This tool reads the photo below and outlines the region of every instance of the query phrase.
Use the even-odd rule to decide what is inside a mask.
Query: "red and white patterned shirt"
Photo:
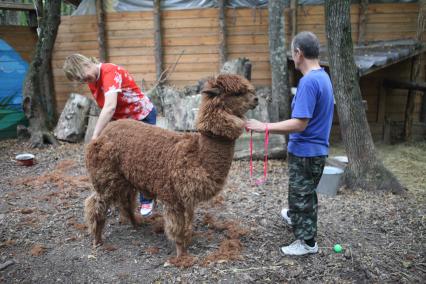
[[[105,97],[114,92],[117,92],[117,104],[113,119],[118,119],[129,118],[137,120],[142,120],[150,113],[153,108],[153,105],[148,97],[143,94],[128,71],[121,67],[110,63],[102,63],[100,66],[99,76],[96,82],[88,83],[90,89],[96,101],[100,108],[103,108],[105,101]]]

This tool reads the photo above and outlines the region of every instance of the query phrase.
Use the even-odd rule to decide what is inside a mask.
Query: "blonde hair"
[[[81,54],[72,54],[65,59],[64,63],[63,68],[62,68],[64,72],[66,77],[71,81],[83,81],[86,75],[85,71],[85,67],[89,67],[93,64],[99,64],[99,62],[96,58],[92,57],[87,57]]]

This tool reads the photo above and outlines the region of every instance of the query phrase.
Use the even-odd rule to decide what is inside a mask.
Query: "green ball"
[[[334,252],[339,253],[341,253],[343,249],[341,245],[339,244],[335,244],[333,248]]]

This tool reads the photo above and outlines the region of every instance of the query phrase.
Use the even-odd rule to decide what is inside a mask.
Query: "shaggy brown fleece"
[[[95,238],[94,245],[102,244],[101,234],[105,223],[107,210],[112,203],[120,206],[120,211],[135,225],[141,222],[139,215],[135,215],[136,197],[138,192],[157,199],[164,205],[164,222],[167,236],[176,243],[177,255],[180,256],[186,253],[186,248],[190,241],[193,215],[195,206],[214,197],[223,187],[233,159],[235,140],[242,134],[244,125],[244,114],[258,104],[254,88],[245,78],[235,75],[226,74],[217,76],[207,82],[202,92],[202,99],[197,118],[197,133],[179,133],[131,120],[121,120],[109,123],[99,138],[89,144],[86,151],[86,163],[95,191],[85,200],[85,216],[88,228]]]

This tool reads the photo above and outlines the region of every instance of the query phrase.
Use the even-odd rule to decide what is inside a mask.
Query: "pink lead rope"
[[[266,128],[265,130],[264,147],[264,173],[263,178],[260,178],[255,180],[255,184],[259,186],[265,183],[267,179],[268,154],[269,134],[269,132],[267,124],[265,124]],[[253,131],[250,131],[250,177],[251,181],[253,177],[253,140],[252,135]]]

